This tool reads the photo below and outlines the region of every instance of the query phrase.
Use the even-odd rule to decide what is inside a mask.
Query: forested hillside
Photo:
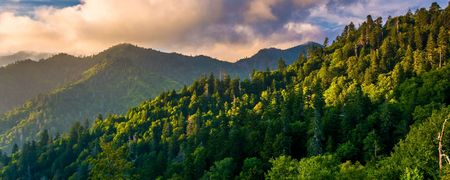
[[[271,48],[263,49],[251,57],[242,59],[236,62],[237,65],[245,68],[246,69],[265,70],[268,68],[272,70],[277,68],[277,60],[281,58],[285,61],[285,63],[289,65],[296,61],[300,54],[306,54],[308,47],[319,47],[320,45],[313,42],[309,42],[304,44],[300,45],[284,50],[279,49],[275,48]]]
[[[243,63],[232,63],[221,61],[205,56],[186,56],[181,54],[160,52],[155,50],[142,48],[128,44],[121,44],[110,48],[94,56],[78,58],[62,54],[40,62],[24,61],[0,69],[0,90],[1,104],[16,104],[30,98],[23,106],[8,112],[0,116],[0,148],[9,151],[14,143],[21,145],[26,141],[34,140],[38,132],[47,129],[51,135],[68,132],[72,124],[83,119],[93,120],[99,113],[125,113],[128,109],[165,91],[182,88],[184,85],[192,83],[199,76],[212,73],[218,76],[229,74],[233,77],[240,77],[247,78],[253,68],[261,67],[274,69],[272,61],[276,63],[279,58],[285,58],[292,62],[295,56],[306,53],[307,47],[318,46],[314,43],[309,43],[287,50],[281,50],[271,49],[276,52],[254,55],[267,60],[255,62],[251,59]],[[276,57],[276,59],[269,61],[267,57]],[[252,66],[245,64],[252,63]]]
[[[20,61],[5,67],[0,67],[0,95],[1,99],[0,104],[0,113],[2,114],[12,109],[21,105],[26,101],[42,93],[46,93],[55,88],[79,78],[83,72],[97,62],[93,61],[88,61],[72,56],[65,54],[59,54],[47,59],[39,62],[28,60]]]
[[[441,173],[438,162],[438,136],[446,118],[450,118],[450,63],[449,49],[450,6],[442,10],[436,2],[428,9],[423,8],[402,16],[388,18],[384,24],[381,18],[372,19],[370,15],[358,28],[351,22],[332,44],[310,50],[307,57],[301,56],[294,64],[287,66],[281,59],[278,63],[278,70],[253,72],[250,80],[240,80],[226,76],[218,78],[212,75],[199,78],[193,84],[178,91],[168,91],[149,101],[145,102],[123,114],[112,114],[98,117],[92,127],[88,122],[75,123],[68,134],[51,137],[47,131],[42,131],[38,140],[28,142],[21,147],[14,146],[11,155],[1,155],[3,179],[85,179],[89,177],[93,179],[250,179],[429,179],[444,178],[449,172],[450,165],[444,161]],[[444,153],[450,148],[450,137],[446,131],[442,145]]]

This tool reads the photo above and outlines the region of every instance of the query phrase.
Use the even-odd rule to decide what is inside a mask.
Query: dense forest
[[[108,114],[112,113],[123,114],[131,107],[137,106],[141,102],[155,97],[161,93],[173,89],[181,89],[183,85],[190,84],[196,79],[203,74],[213,73],[217,76],[227,73],[234,77],[248,78],[251,70],[276,69],[277,65],[277,58],[284,58],[288,64],[296,60],[299,54],[305,54],[308,47],[321,46],[316,43],[307,43],[284,50],[271,48],[261,50],[253,56],[234,63],[222,61],[205,56],[187,56],[175,53],[167,53],[139,47],[129,44],[120,44],[112,47],[96,55],[85,57],[76,57],[64,54],[59,54],[47,59],[36,62],[29,60],[12,64],[0,69],[0,149],[9,152],[15,143],[20,146],[28,141],[36,140],[37,134],[43,129],[47,129],[50,135],[69,132],[71,125],[81,119],[94,119],[98,113]],[[20,104],[23,106],[14,109],[10,108]],[[1,113],[6,109],[13,109],[6,112]]]
[[[422,8],[398,17],[389,17],[384,24],[382,19],[367,16],[367,20],[357,27],[351,22],[329,46],[326,39],[323,47],[311,48],[306,57],[302,56],[289,67],[281,58],[278,63],[278,70],[254,71],[249,80],[241,80],[227,76],[217,78],[213,75],[204,76],[178,91],[168,91],[149,101],[144,102],[124,114],[99,115],[93,123],[87,120],[73,125],[69,133],[53,137],[45,130],[41,132],[38,140],[25,143],[22,147],[15,145],[11,152],[2,153],[0,158],[2,179],[123,179],[350,179],[438,179],[450,175],[449,162],[444,161],[440,170],[438,148],[445,153],[450,147],[448,131],[438,137],[450,115],[450,33],[450,6],[442,10],[436,2],[428,9]]]
[[[10,110],[23,104],[27,100],[51,90],[58,86],[77,79],[81,76],[81,74],[95,64],[98,61],[88,61],[72,56],[65,54],[57,54],[45,60],[37,62],[28,59],[28,60],[19,61],[4,67],[0,67],[0,95],[3,99],[0,103],[0,113],[2,114]]]

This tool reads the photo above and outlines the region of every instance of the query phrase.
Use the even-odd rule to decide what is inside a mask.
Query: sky
[[[332,39],[341,32],[344,26],[352,22],[357,25],[365,20],[368,14],[375,18],[380,16],[386,19],[388,15],[394,16],[404,14],[410,9],[414,12],[416,8],[424,7],[428,8],[435,1],[423,0],[80,0],[0,0],[0,55],[10,54],[22,50],[53,53],[63,52],[76,55],[89,55],[97,53],[118,43],[129,43],[168,52],[177,52],[189,55],[206,55],[228,61],[235,61],[241,58],[248,57],[256,53],[259,49],[273,47],[284,49],[310,41],[322,43],[325,37]],[[445,8],[448,4],[448,0],[437,0],[441,7]]]

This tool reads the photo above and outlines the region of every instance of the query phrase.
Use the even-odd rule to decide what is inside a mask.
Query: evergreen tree
[[[97,157],[91,160],[92,165],[92,169],[89,176],[93,179],[128,179],[132,178],[131,172],[132,164],[125,159],[126,153],[125,147],[115,148],[112,143],[108,142],[100,142],[100,144],[102,151]]]
[[[447,30],[443,27],[441,27],[439,31],[438,39],[438,43],[439,61],[439,66],[437,67],[441,68],[443,65],[444,61],[446,61],[448,56],[448,50],[447,48],[449,39],[448,34],[448,30]]]
[[[242,81],[228,75],[214,79],[214,75],[203,76],[193,83],[177,91],[171,90],[128,110],[126,114],[114,114],[103,117],[99,116],[93,125],[74,123],[68,133],[50,138],[53,132],[43,131],[36,141],[26,141],[20,150],[15,144],[10,155],[0,154],[1,179],[241,179],[392,179],[407,178],[440,179],[448,175],[447,171],[439,175],[436,134],[441,130],[444,120],[449,118],[450,88],[450,67],[448,63],[448,26],[444,26],[446,15],[434,4],[434,10],[419,9],[415,14],[409,12],[404,16],[389,18],[385,26],[378,17],[374,22],[370,16],[358,29],[351,23],[335,41],[328,46],[309,50],[308,57],[302,56],[293,64],[288,66],[280,60],[280,70],[254,71],[250,79]],[[445,133],[444,139],[450,138],[450,133]],[[449,146],[444,142],[444,150]]]
[[[278,61],[278,68],[280,71],[284,71],[286,67],[286,63],[285,62],[281,57]]]
[[[436,60],[437,58],[435,54],[435,43],[434,39],[433,34],[430,33],[428,37],[426,51],[427,55],[427,59],[428,61],[434,69],[437,65]]]

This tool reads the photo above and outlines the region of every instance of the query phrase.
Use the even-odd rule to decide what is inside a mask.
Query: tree
[[[296,177],[299,173],[298,165],[298,161],[288,156],[283,155],[275,159],[269,161],[272,165],[272,167],[269,171],[266,176],[267,179],[275,179],[273,180],[282,179],[295,179]]]
[[[418,50],[422,50],[423,48],[423,40],[422,35],[419,28],[417,26],[414,30],[414,38],[415,48]]]
[[[206,160],[207,156],[206,153],[207,153],[204,147],[198,147],[196,148],[195,148],[194,152],[190,154],[184,162],[184,167],[185,179],[196,179],[201,178],[203,174],[206,167],[207,167]]]
[[[261,179],[408,179],[438,179],[450,174],[450,165],[442,162],[442,176],[439,175],[439,157],[448,152],[450,133],[442,133],[440,146],[436,134],[442,131],[443,118],[450,114],[450,67],[448,63],[448,33],[448,15],[439,10],[431,12],[420,8],[415,14],[390,18],[384,26],[380,17],[374,23],[371,16],[357,28],[352,24],[329,46],[308,50],[308,58],[302,55],[292,66],[280,61],[280,70],[254,71],[250,79],[242,81],[228,76],[217,78],[204,76],[179,91],[171,90],[128,110],[126,114],[99,117],[88,130],[88,125],[75,124],[70,131],[49,141],[48,132],[36,137],[37,143],[25,141],[22,151],[16,146],[13,154],[8,156],[0,154],[1,179],[87,179],[89,175],[94,179]],[[1,142],[9,142],[7,135],[0,137]],[[233,70],[233,77],[242,72]],[[443,49],[447,50],[447,54],[440,55]],[[434,63],[428,58],[430,52]]]
[[[405,55],[402,61],[402,64],[403,70],[408,77],[412,76],[413,74],[413,65],[414,61],[413,56],[413,51],[411,46],[409,45],[408,45],[406,50]]]
[[[117,148],[110,142],[105,142],[102,140],[100,144],[102,152],[95,157],[95,158],[90,160],[92,167],[92,169],[89,175],[92,179],[114,179],[123,180],[132,178],[131,170],[133,166],[132,163],[126,160],[126,156],[127,152],[124,146]]]
[[[322,140],[323,136],[321,119],[322,117],[324,102],[321,88],[319,83],[317,83],[315,88],[316,94],[313,95],[313,101],[314,111],[313,115],[311,129],[312,127],[312,135],[309,141],[308,150],[309,155],[318,155],[322,153]]]
[[[18,152],[19,147],[17,147],[19,146],[15,143],[12,148],[11,154],[16,154],[14,153]]]
[[[443,27],[441,27],[439,31],[438,39],[438,43],[439,59],[439,66],[437,67],[441,68],[444,62],[447,58],[448,51],[447,47],[449,38],[448,35],[448,30],[447,30]]]
[[[327,37],[325,37],[323,44],[324,47],[327,47],[329,42],[329,38]]]
[[[347,180],[354,179],[367,179],[367,173],[364,166],[363,166],[358,162],[352,164],[351,161],[346,161],[346,162],[340,165],[340,169],[339,173],[337,177],[339,177],[336,179],[349,179]]]
[[[26,143],[22,146],[22,150],[21,151],[22,155],[18,160],[18,168],[20,173],[24,175],[22,176],[27,179],[33,179],[35,175],[36,168],[38,155],[37,149],[35,141],[34,141]]]
[[[216,161],[209,171],[204,175],[204,178],[208,179],[221,180],[227,180],[232,178],[233,177],[233,173],[235,169],[235,166],[232,158],[228,157],[218,161]]]
[[[440,108],[440,110],[434,112],[427,120],[419,125],[412,128],[404,140],[403,140],[394,148],[394,152],[391,157],[389,157],[384,165],[380,170],[382,172],[388,172],[397,174],[397,177],[408,168],[413,170],[415,169],[427,179],[437,179],[439,176],[439,164],[437,163],[439,160],[436,150],[438,146],[438,141],[435,135],[441,132],[443,123],[450,113],[450,107]],[[449,135],[447,134],[445,139],[448,139]]]
[[[342,161],[345,160],[352,160],[356,158],[354,157],[358,155],[358,150],[352,143],[348,141],[348,142],[339,145],[339,146],[336,151],[336,158]]]
[[[242,167],[242,171],[240,172],[239,177],[241,179],[250,180],[254,179],[255,180],[259,179],[263,179],[264,175],[263,164],[260,159],[256,158],[257,157],[253,157],[251,158],[247,158],[245,159]]]
[[[283,71],[284,71],[286,67],[286,63],[285,62],[281,57],[278,61],[278,70]]]
[[[363,147],[365,155],[364,154],[365,158],[364,158],[366,162],[369,162],[378,158],[380,151],[382,148],[380,144],[380,141],[378,135],[374,132],[376,131],[373,131],[369,133],[363,141],[364,147]]]
[[[450,163],[450,161],[449,156],[443,153],[443,141],[445,130],[445,124],[447,123],[448,119],[449,118],[446,118],[443,123],[441,132],[438,136],[439,142],[438,148],[439,156],[439,164],[440,174],[442,177],[443,163],[443,159],[448,161],[447,162],[449,165]]]
[[[429,70],[430,68],[429,63],[426,62],[426,58],[424,57],[424,53],[423,53],[420,51],[414,51],[413,60],[414,58],[414,62],[413,64],[414,68],[414,73],[418,75],[419,75]]]
[[[433,66],[431,67],[436,67],[437,62],[436,64],[435,48],[435,44],[434,37],[432,33],[430,33],[427,41],[427,45],[426,49],[427,57],[428,62]]]
[[[404,173],[401,175],[400,180],[421,180],[425,178],[423,176],[417,168],[412,169],[408,168],[406,168]]]
[[[48,130],[45,129],[40,135],[39,145],[42,146],[46,146],[49,142],[50,137],[49,139],[49,137]]]
[[[307,158],[304,158],[299,161],[289,158],[291,157],[282,156],[270,161],[272,163],[272,167],[269,171],[266,176],[267,179],[330,179],[337,176],[339,171],[339,162],[331,155],[320,155]]]

